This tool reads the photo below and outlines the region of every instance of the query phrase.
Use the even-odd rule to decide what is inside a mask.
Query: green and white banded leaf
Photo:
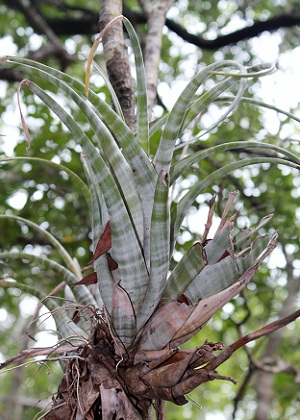
[[[237,281],[246,270],[253,265],[267,247],[270,240],[270,236],[266,235],[265,236],[256,238],[247,254],[247,255],[236,256],[234,258],[230,255],[218,262],[206,266],[194,280],[185,291],[186,295],[192,303],[197,303],[199,300],[207,298],[225,289]]]
[[[165,290],[162,296],[162,303],[164,304],[170,301],[176,301],[181,294],[185,293],[186,289],[189,285],[195,278],[204,268],[206,264],[203,260],[202,253],[202,247],[199,242],[191,247],[183,256],[181,260],[178,262],[168,278]]]
[[[44,79],[51,83],[55,86],[59,86],[63,91],[67,97],[72,98],[74,102],[80,109],[92,128],[98,141],[98,146],[101,152],[103,150],[102,156],[108,163],[113,174],[117,181],[116,185],[119,187],[121,194],[126,206],[141,245],[143,242],[143,213],[132,170],[128,164],[120,149],[111,133],[101,119],[97,110],[91,107],[85,97],[83,98],[65,82],[60,80],[48,73],[44,75],[42,70],[39,70],[39,76],[43,75]],[[20,62],[20,66],[24,65]]]
[[[224,290],[205,299],[200,300],[198,304],[194,305],[195,309],[187,321],[179,331],[178,329],[176,336],[175,335],[170,343],[169,342],[170,347],[176,347],[187,341],[192,337],[200,330],[202,329],[212,316],[228,302],[234,298],[239,293],[240,293],[251,280],[255,274],[262,261],[273,251],[276,246],[276,235],[272,235],[268,246],[255,262],[255,263],[248,268],[236,282]]]
[[[125,353],[127,349],[133,341],[136,335],[136,322],[134,309],[132,303],[128,294],[121,286],[115,283],[113,288],[112,307],[112,313],[111,318],[114,332],[116,336],[116,340],[118,341],[120,346],[119,351],[121,354]]]
[[[89,101],[99,113],[102,120],[116,138],[134,172],[137,182],[140,187],[140,195],[144,194],[146,200],[149,196],[149,192],[154,194],[156,178],[156,172],[149,160],[147,155],[139,143],[136,137],[121,118],[112,110],[110,106],[91,90],[89,90]],[[78,92],[83,98],[85,95],[85,87],[83,83],[68,75],[53,68],[31,60],[23,58],[11,56],[7,56],[5,62],[1,64],[9,68],[24,65],[25,73],[35,77],[42,78],[47,81],[47,74],[54,76],[57,80],[61,80]]]
[[[144,297],[148,282],[148,274],[140,245],[138,241],[128,213],[115,181],[109,169],[101,156],[79,126],[67,112],[51,97],[42,90],[33,82],[28,82],[28,87],[52,110],[69,129],[82,147],[96,176],[105,200],[111,223],[113,242],[112,252],[111,252],[113,260],[117,262],[118,267],[115,273],[116,282],[121,282],[121,286],[128,292],[133,303],[136,312],[138,311]]]
[[[263,102],[253,98],[243,97],[241,97],[240,100],[242,102],[247,102],[252,104],[258,106],[272,110],[276,112],[284,115],[299,123],[300,123],[300,118],[299,118],[294,114],[292,114],[292,113],[277,107],[275,105]],[[216,100],[222,102],[227,101],[231,102],[234,98],[231,96],[222,95]]]
[[[124,122],[125,120],[122,109],[116,94],[112,85],[107,75],[97,63],[96,63],[93,59],[92,64],[95,68],[102,78],[109,91],[112,101],[116,113]]]
[[[51,270],[57,274],[59,282],[64,281],[66,284],[71,285],[77,283],[80,279],[69,270],[60,264],[53,260],[47,258],[24,252],[12,252],[9,251],[0,253],[0,258],[9,259],[26,259],[30,261],[35,263],[35,265],[43,267]],[[82,285],[78,285],[73,288],[73,292],[78,302],[88,305],[90,304],[96,306],[96,302],[89,290],[86,286]]]
[[[230,241],[230,233],[233,227],[233,223],[228,221],[226,225],[219,234],[215,235],[213,239],[210,240],[204,248],[204,252],[206,257],[207,264],[209,265],[214,264],[219,261],[227,250],[229,250],[231,244]]]
[[[195,118],[207,108],[209,104],[216,100],[222,92],[233,85],[237,83],[237,80],[231,77],[226,78],[226,79],[219,83],[201,96],[200,98],[193,102],[187,114],[183,125],[181,129],[181,134]],[[215,128],[219,126],[221,122],[223,122],[228,115],[235,110],[245,90],[246,86],[246,80],[240,78],[238,91],[230,105],[226,110],[209,128],[205,129],[202,133],[197,136],[199,138],[204,135],[211,131]]]
[[[133,26],[128,19],[124,17],[123,22],[130,38],[135,59],[135,64],[137,79],[137,99],[138,121],[138,128],[137,137],[144,150],[148,153],[149,151],[149,128],[148,117],[147,94],[146,83],[145,70],[142,53],[138,37],[135,31]]]
[[[155,194],[152,214],[150,236],[150,277],[148,286],[140,313],[138,315],[138,331],[150,317],[156,308],[161,298],[163,292],[165,288],[169,268],[170,232],[170,212],[168,199],[169,187],[169,180],[168,175],[165,171],[161,171],[158,178]]]
[[[99,114],[103,122],[109,129],[118,142],[125,156],[128,161],[136,179],[137,187],[143,210],[144,218],[144,241],[143,246],[145,250],[149,249],[149,236],[151,220],[152,205],[154,194],[157,174],[147,155],[137,140],[135,136],[113,110],[97,95],[93,92],[89,90],[89,100]],[[85,90],[83,83],[65,74],[54,69],[30,60],[17,57],[10,56],[6,58],[5,66],[10,67],[24,67],[26,73],[34,77],[44,78],[47,82],[50,74],[57,80],[56,85],[61,81],[78,92],[83,97]],[[146,262],[149,267],[149,260],[146,255]]]
[[[187,211],[199,194],[200,194],[213,182],[217,179],[225,176],[232,171],[236,169],[254,164],[265,163],[282,164],[299,170],[299,165],[286,159],[267,157],[253,157],[239,160],[228,164],[208,175],[201,181],[196,183],[189,191],[179,202],[178,204],[174,206],[171,212],[171,236],[176,240],[179,230]]]
[[[179,136],[184,119],[185,120],[191,101],[192,101],[197,90],[210,76],[212,71],[224,67],[231,67],[236,68],[239,70],[244,67],[234,62],[230,60],[212,64],[208,66],[194,77],[188,84],[176,102],[169,114],[162,135],[156,155],[154,159],[154,163],[157,171],[164,169],[168,172],[174,151],[175,143]]]
[[[249,149],[258,149],[275,152],[286,157],[288,159],[296,163],[300,164],[300,160],[298,156],[283,148],[272,144],[262,142],[246,141],[240,141],[236,142],[226,143],[211,147],[203,151],[199,151],[192,154],[184,158],[172,165],[170,172],[170,185],[172,185],[180,175],[182,175],[184,171],[190,169],[193,164],[197,162],[200,162],[216,153],[234,151],[241,150],[241,151]]]

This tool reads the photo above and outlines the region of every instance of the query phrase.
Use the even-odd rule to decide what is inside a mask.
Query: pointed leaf
[[[206,259],[207,264],[213,264],[217,263],[227,250],[229,249],[231,244],[230,239],[230,233],[233,227],[233,223],[229,221],[220,234],[215,236],[212,240],[208,241],[207,245],[204,247],[204,251]]]
[[[274,152],[284,156],[288,159],[296,163],[300,164],[300,158],[296,155],[293,154],[286,149],[275,145],[262,142],[244,141],[238,141],[234,142],[226,143],[211,147],[205,150],[199,151],[188,156],[173,164],[170,170],[170,184],[172,185],[184,171],[190,169],[191,165],[197,162],[200,162],[208,157],[221,152],[226,152],[239,150],[256,149],[261,149]]]
[[[180,296],[184,293],[186,289],[189,285],[201,271],[205,266],[206,263],[203,261],[202,252],[202,247],[200,243],[197,243],[192,246],[177,264],[170,275],[167,282],[162,298],[162,302],[165,304],[171,301],[178,300]]]
[[[152,205],[157,175],[155,170],[148,157],[135,136],[126,125],[108,105],[97,95],[93,92],[89,90],[89,101],[94,105],[94,111],[109,129],[118,142],[122,150],[132,169],[136,183],[144,215],[144,241],[143,245],[144,249],[149,249],[149,237],[151,218]],[[73,88],[73,92],[77,91],[82,98],[84,95],[84,85],[75,79],[57,70],[31,60],[9,56],[3,60],[2,65],[9,68],[13,67],[22,68],[29,74],[35,78],[37,77],[53,83],[53,78],[55,86],[59,86],[65,89],[69,88]],[[149,266],[149,259],[145,258],[147,266]],[[135,196],[131,195],[132,199]],[[52,76],[51,80],[48,79]]]
[[[136,71],[137,79],[137,97],[138,119],[138,131],[137,136],[140,143],[145,151],[148,152],[149,144],[149,129],[148,116],[147,95],[146,82],[145,69],[143,61],[143,57],[138,37],[133,26],[130,21],[126,18],[124,18],[123,23],[126,28],[131,41],[134,54]]]
[[[92,258],[89,262],[88,264],[90,264],[93,262],[102,255],[108,252],[110,249],[112,245],[112,241],[111,232],[110,222],[108,221],[103,232],[100,237],[95,249],[94,254]]]
[[[257,259],[268,245],[270,236],[266,235],[265,236],[256,238],[247,254],[232,258],[230,255],[215,264],[207,265],[188,287],[185,291],[185,293],[192,303],[197,303],[200,299],[204,299],[225,289],[237,281],[244,272],[255,263]]]
[[[122,282],[122,286],[130,293],[133,304],[138,311],[146,292],[145,291],[148,283],[148,273],[146,269],[141,247],[139,242],[127,208],[124,203],[122,197],[110,170],[105,163],[102,157],[79,126],[61,106],[51,97],[39,88],[35,83],[31,82],[29,88],[58,115],[61,121],[63,121],[73,134],[82,147],[88,159],[102,191],[108,211],[114,240],[113,244],[112,257],[118,264],[116,278]],[[110,299],[107,295],[108,303],[104,302],[108,311],[110,306]],[[129,240],[130,246],[129,248],[123,238]],[[104,301],[104,296],[101,295]],[[97,263],[95,267],[97,269]]]
[[[86,285],[97,284],[97,274],[98,273],[94,272],[87,275],[78,282],[74,284],[76,285]]]
[[[237,282],[220,292],[200,301],[197,305],[193,313],[182,328],[178,331],[176,335],[170,343],[171,347],[175,346],[176,347],[185,342],[196,334],[209,320],[213,315],[216,312],[239,293],[240,293],[253,277],[262,261],[273,251],[276,246],[276,241],[275,239],[276,235],[272,235],[268,248],[264,252],[255,262],[252,266],[247,269]]]
[[[170,232],[169,213],[170,213],[169,208],[168,196],[169,190],[168,175],[165,171],[161,171],[157,181],[156,191],[155,192],[152,216],[150,236],[150,278],[142,307],[138,317],[138,331],[150,317],[160,301],[162,294],[166,284],[169,267]]]
[[[234,170],[242,167],[260,163],[282,164],[299,170],[300,166],[292,162],[288,161],[284,159],[277,158],[261,157],[252,157],[233,162],[226,165],[210,174],[203,180],[195,184],[184,197],[180,200],[178,204],[173,207],[171,214],[171,228],[172,230],[171,237],[176,238],[181,225],[189,207],[191,206],[199,194],[213,182],[217,179],[225,176],[229,173]]]
[[[244,67],[232,61],[229,60],[212,64],[195,76],[186,87],[173,107],[168,117],[154,161],[155,166],[158,172],[162,169],[169,171],[169,169],[174,151],[175,143],[179,136],[183,121],[185,120],[190,104],[197,90],[211,75],[211,71],[224,67],[232,67],[240,69]]]

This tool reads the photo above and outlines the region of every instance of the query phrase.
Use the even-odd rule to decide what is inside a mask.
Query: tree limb
[[[274,31],[283,28],[289,28],[300,24],[300,13],[294,13],[292,14],[282,14],[263,21],[256,21],[251,25],[228,34],[224,35],[218,35],[215,39],[209,40],[201,36],[189,33],[188,31],[179,24],[169,19],[166,20],[166,26],[184,40],[204,50],[214,51],[220,48],[233,44],[235,44],[241,41],[256,37],[265,31]]]
[[[167,12],[172,4],[173,0],[165,0],[160,2],[148,0],[139,0],[144,13],[147,17],[147,27],[148,27],[145,46],[144,55],[148,100],[149,120],[151,117],[152,109],[157,97],[157,89],[159,66],[161,56],[162,40],[163,29],[165,24]]]
[[[282,338],[283,330],[279,330],[270,335],[266,346],[262,356],[260,362],[255,362],[256,367],[260,367],[259,371],[256,373],[255,382],[255,388],[257,396],[257,407],[255,417],[257,420],[264,419],[266,415],[269,415],[272,406],[273,398],[273,391],[272,393],[274,378],[275,368],[270,366],[268,370],[262,368],[258,365],[263,365],[267,363],[271,364],[275,363],[278,356],[279,349]],[[288,294],[282,305],[282,307],[278,316],[283,317],[287,315],[291,307],[293,307],[300,288],[299,279],[294,273],[293,260],[295,259],[295,255],[290,255],[285,252],[285,248],[282,246],[282,250],[285,256],[287,264],[286,268],[288,277],[287,288]]]
[[[167,18],[165,23],[167,28],[173,31],[184,40],[204,50],[214,51],[227,45],[235,44],[240,41],[249,39],[259,35],[265,31],[274,31],[283,28],[291,28],[300,24],[300,12],[296,11],[288,13],[284,13],[265,20],[256,20],[253,24],[246,27],[225,35],[220,35],[211,40],[199,35],[191,34],[181,25]],[[79,16],[70,16],[66,13],[66,17],[60,18],[54,18],[43,16],[48,25],[57,36],[65,35],[70,36],[78,34],[85,35],[92,35],[98,32],[98,17],[97,13],[86,8],[77,10],[82,14]],[[147,21],[145,14],[132,10],[123,3],[123,13],[134,25],[145,24]],[[18,5],[19,0],[10,1],[4,0],[4,3],[10,8],[22,11]],[[64,11],[74,9],[70,5],[64,4]],[[36,33],[43,33],[36,28],[35,29]],[[30,24],[31,24],[26,15],[25,16]]]
[[[110,81],[116,93],[120,103],[126,123],[134,133],[136,130],[136,122],[133,84],[128,56],[127,47],[124,40],[122,24],[121,22],[116,22],[107,32],[103,37],[104,56]],[[111,20],[118,16],[122,15],[122,0],[100,0],[100,15],[99,22],[100,30],[103,30]]]
[[[267,335],[271,334],[287,325],[292,322],[296,320],[300,315],[300,309],[289,315],[271,323],[267,325],[256,331],[250,333],[240,338],[232,344],[226,348],[214,359],[205,366],[205,370],[213,370],[230,358],[233,353],[250,342],[258,339]]]
[[[36,7],[30,1],[26,0],[14,0],[13,4],[23,13],[28,22],[36,32],[46,35],[51,45],[51,53],[55,53],[59,59],[61,64],[62,70],[71,62],[74,61],[74,57],[69,54],[65,49],[61,42],[53,30],[49,25],[47,21],[42,15]]]

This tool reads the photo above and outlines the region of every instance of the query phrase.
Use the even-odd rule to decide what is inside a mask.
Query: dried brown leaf
[[[107,253],[107,258],[108,264],[110,271],[113,271],[117,269],[118,267],[118,265],[116,261],[114,261],[110,254],[111,253]]]
[[[97,274],[98,273],[94,272],[87,275],[78,282],[73,285],[87,285],[96,284],[98,280],[97,278]]]
[[[160,307],[146,325],[143,331],[139,344],[140,350],[150,351],[163,349],[172,339],[182,327],[193,312],[196,306],[189,306],[184,303],[182,303],[175,301],[177,302],[172,302]]]
[[[80,320],[80,312],[77,310],[75,310],[73,316],[72,315],[72,320],[76,325]]]
[[[110,221],[108,221],[102,234],[96,246],[96,248],[94,254],[92,258],[89,262],[88,264],[90,264],[93,262],[102,255],[107,252],[108,252],[112,245],[112,236],[111,232]]]

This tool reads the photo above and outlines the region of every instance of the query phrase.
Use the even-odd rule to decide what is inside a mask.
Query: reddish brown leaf
[[[108,264],[110,271],[113,271],[117,269],[118,267],[118,265],[116,261],[114,261],[109,253],[107,253],[107,258]]]
[[[98,280],[97,277],[97,273],[95,272],[89,274],[80,280],[79,282],[75,283],[75,285],[87,285],[96,284]]]
[[[72,320],[76,325],[80,320],[80,312],[77,310],[75,310],[73,316],[72,315]]]
[[[90,260],[88,264],[90,264],[96,260],[98,258],[105,253],[111,248],[112,244],[112,237],[111,232],[110,221],[108,221],[102,234],[98,242],[93,256],[91,260]]]
[[[177,299],[177,302],[181,303],[185,303],[186,305],[190,305],[191,303],[187,296],[185,294],[181,294]]]
[[[205,243],[211,227],[212,226],[212,222],[214,211],[215,196],[214,195],[210,201],[208,218],[206,223],[205,226],[205,230],[203,234],[202,241]],[[203,245],[204,247],[205,245],[203,243]]]
[[[219,262],[225,258],[230,255],[228,251],[225,251],[224,253],[218,261]]]

